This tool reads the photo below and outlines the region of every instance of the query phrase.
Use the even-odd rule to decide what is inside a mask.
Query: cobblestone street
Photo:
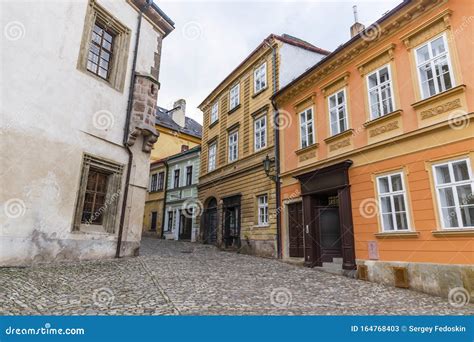
[[[325,315],[341,315],[360,314],[365,315],[402,314],[407,315],[474,314],[474,305],[468,305],[458,309],[450,306],[446,299],[415,292],[347,278],[287,264],[278,261],[220,251],[211,246],[181,242],[143,239],[140,257],[115,260],[93,261],[44,265],[27,268],[0,268],[0,315],[67,315],[71,314],[88,315],[98,314],[119,315],[240,315],[263,314],[298,315],[308,314]]]

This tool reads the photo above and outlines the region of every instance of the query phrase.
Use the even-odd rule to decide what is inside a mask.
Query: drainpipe
[[[162,214],[161,234],[160,238],[163,239],[164,235],[165,216],[166,212],[166,202],[168,183],[168,177],[169,167],[167,161],[164,161],[165,166],[165,170],[164,189],[164,196]]]
[[[277,258],[282,259],[281,236],[281,205],[280,172],[280,149],[279,142],[280,140],[278,122],[279,122],[278,117],[279,113],[276,104],[272,98],[272,105],[274,109],[274,135],[275,157],[275,168],[276,176],[275,174],[276,192],[276,203],[277,247]],[[272,63],[273,85],[273,94],[276,94],[278,85],[277,80],[277,49],[268,42],[265,43],[272,49]]]
[[[128,154],[128,160],[126,178],[120,220],[117,244],[115,257],[120,258],[120,251],[122,243],[124,225],[128,196],[128,191],[130,183],[131,170],[133,161],[133,154],[128,144],[129,127],[131,119],[132,106],[133,102],[133,91],[135,83],[136,71],[136,67],[139,43],[141,25],[143,13],[151,4],[152,0],[147,0],[144,6],[140,10],[138,17],[135,47],[133,58],[130,83],[125,125],[124,129],[123,144]]]

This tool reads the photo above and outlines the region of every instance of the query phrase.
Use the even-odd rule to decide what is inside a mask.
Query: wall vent
[[[406,267],[393,267],[395,286],[396,287],[403,288],[407,288],[409,287],[408,276],[408,271]]]
[[[358,274],[358,279],[368,281],[368,267],[365,265],[359,265],[357,266]]]

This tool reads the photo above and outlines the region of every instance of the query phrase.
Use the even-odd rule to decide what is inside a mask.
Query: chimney
[[[181,127],[185,127],[185,121],[186,101],[183,99],[179,99],[174,103],[173,108],[177,108],[171,113],[172,117],[172,120]]]
[[[355,36],[365,29],[365,26],[359,22],[358,23],[358,18],[357,7],[355,4],[353,7],[354,18],[355,22],[354,23],[350,28],[351,38]]]

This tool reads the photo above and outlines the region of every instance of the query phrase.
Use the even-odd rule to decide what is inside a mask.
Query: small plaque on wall
[[[369,259],[372,260],[378,260],[379,258],[379,254],[377,241],[368,241],[368,249]]]

